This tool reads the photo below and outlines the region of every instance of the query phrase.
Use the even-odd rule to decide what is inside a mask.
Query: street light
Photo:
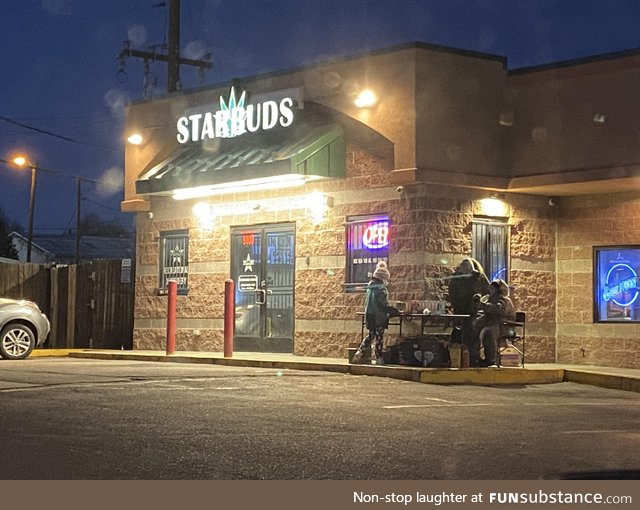
[[[9,161],[0,157],[0,162],[10,166],[16,166],[22,168],[31,168],[32,174],[30,198],[29,210],[28,227],[27,262],[31,262],[31,252],[33,232],[33,217],[35,201],[35,195],[37,172],[44,172],[53,175],[76,179],[77,200],[76,207],[76,245],[75,262],[77,265],[80,261],[80,213],[82,194],[81,187],[82,181],[97,184],[104,184],[106,182],[85,177],[52,170],[37,166],[36,164],[30,163],[27,157],[22,155],[17,155]]]
[[[26,262],[31,262],[34,212],[37,174],[37,166],[28,162],[27,158],[21,155],[13,158],[13,163],[20,168],[24,168],[31,167],[31,177],[30,198],[29,203],[28,224],[27,249]]]
[[[26,262],[31,262],[32,241],[33,233],[33,219],[35,200],[35,195],[37,172],[38,168],[37,165],[29,163],[26,157],[21,155],[13,158],[13,162],[20,167],[30,166],[32,171],[31,182],[31,186],[28,223],[28,232],[27,251]],[[81,194],[81,177],[75,176],[77,184],[76,224],[76,236],[75,259],[77,265],[80,261],[80,216]]]

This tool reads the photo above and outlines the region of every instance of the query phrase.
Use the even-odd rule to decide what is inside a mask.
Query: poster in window
[[[640,246],[616,246],[612,247],[594,247],[594,321],[599,322],[635,322],[640,321],[640,305],[638,281],[638,272],[640,272]]]
[[[167,281],[172,280],[177,281],[177,288],[178,294],[186,294],[188,290],[188,233],[185,231],[174,231],[170,232],[163,232],[160,236],[160,271],[159,294],[167,294]]]

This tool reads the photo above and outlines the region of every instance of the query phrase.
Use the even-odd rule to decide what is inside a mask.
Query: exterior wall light
[[[132,144],[133,145],[141,145],[143,142],[143,138],[141,134],[139,133],[132,133],[127,139],[128,143]]]
[[[507,215],[507,204],[503,200],[493,197],[485,198],[480,201],[483,213],[487,216],[499,217],[503,217]]]
[[[216,215],[214,209],[208,204],[201,202],[195,205],[192,210],[201,229],[206,230],[212,230],[215,224]]]
[[[370,108],[376,105],[378,101],[376,94],[370,89],[366,89],[361,91],[358,95],[354,101],[355,106],[359,108]]]
[[[191,209],[201,229],[211,230],[215,225],[217,220],[226,217],[240,215],[249,215],[268,212],[300,210],[315,226],[326,220],[329,209],[333,207],[333,198],[320,192],[313,192],[303,195],[261,199],[259,203],[255,201],[240,201],[229,203],[212,204],[205,202],[199,202]]]
[[[331,199],[320,192],[314,192],[307,195],[306,200],[308,215],[313,225],[320,225],[326,218],[328,210],[333,204]]]
[[[267,178],[261,178],[238,182],[226,183],[215,185],[208,185],[192,188],[177,189],[173,191],[173,198],[176,200],[184,200],[233,193],[260,191],[300,186],[313,179],[303,175],[293,174],[286,174]]]

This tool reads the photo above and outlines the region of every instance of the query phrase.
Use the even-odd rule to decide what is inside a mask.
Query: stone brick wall
[[[526,361],[533,363],[542,362],[547,363],[554,362],[556,357],[556,341],[555,337],[556,315],[556,269],[555,265],[556,253],[556,209],[549,206],[546,198],[518,195],[511,195],[511,236],[510,240],[511,262],[511,279],[512,297],[517,309],[526,312]]]
[[[193,217],[191,201],[177,202],[170,198],[153,198],[152,203],[153,219],[142,213],[138,218],[138,264],[135,312],[134,347],[140,349],[163,349],[166,335],[166,296],[157,296],[159,235],[166,230],[189,229],[189,294],[178,298],[178,316],[177,349],[222,351],[223,285],[229,273],[230,227],[275,222],[296,222],[295,321],[295,355],[344,357],[349,344],[361,340],[361,321],[355,314],[363,308],[364,293],[345,293],[345,220],[347,216],[387,213],[392,223],[389,268],[392,276],[389,287],[390,299],[407,302],[411,300],[447,300],[447,278],[463,257],[471,254],[471,222],[475,214],[480,214],[479,200],[488,196],[485,191],[423,184],[409,186],[399,195],[390,180],[394,154],[389,147],[372,151],[350,144],[347,155],[347,179],[306,185],[304,192],[321,191],[334,199],[327,220],[315,226],[301,209],[221,217],[212,230],[201,229]],[[513,195],[506,198],[510,223],[514,225],[511,244],[513,296],[517,306],[529,313],[528,353],[530,361],[554,361],[555,286],[554,257],[555,224],[545,200]],[[259,198],[295,196],[296,191],[281,190]],[[253,196],[232,196],[227,201],[247,200]],[[390,340],[397,333],[392,329],[387,333]]]
[[[635,368],[640,367],[640,325],[631,323],[626,324],[594,323],[593,310],[593,247],[632,244],[638,244],[640,240],[640,193],[631,191],[623,194],[607,194],[564,198],[559,201],[558,210],[557,266],[558,309],[557,328],[557,362],[565,363]]]

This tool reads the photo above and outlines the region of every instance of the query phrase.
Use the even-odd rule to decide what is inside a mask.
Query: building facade
[[[447,300],[447,280],[462,258],[472,256],[482,261],[489,275],[508,280],[517,309],[527,312],[527,359],[533,362],[566,362],[639,368],[637,309],[636,244],[640,246],[639,218],[637,144],[640,131],[634,92],[640,78],[640,56],[632,52],[545,67],[507,71],[505,58],[416,43],[288,71],[254,77],[129,105],[125,131],[141,133],[143,142],[125,151],[125,195],[122,210],[137,213],[137,255],[134,348],[163,349],[166,336],[166,281],[178,280],[177,349],[222,351],[224,282],[231,277],[236,285],[235,349],[344,357],[346,345],[360,340],[363,287],[378,259],[388,260],[391,276],[389,294],[394,301]]]

